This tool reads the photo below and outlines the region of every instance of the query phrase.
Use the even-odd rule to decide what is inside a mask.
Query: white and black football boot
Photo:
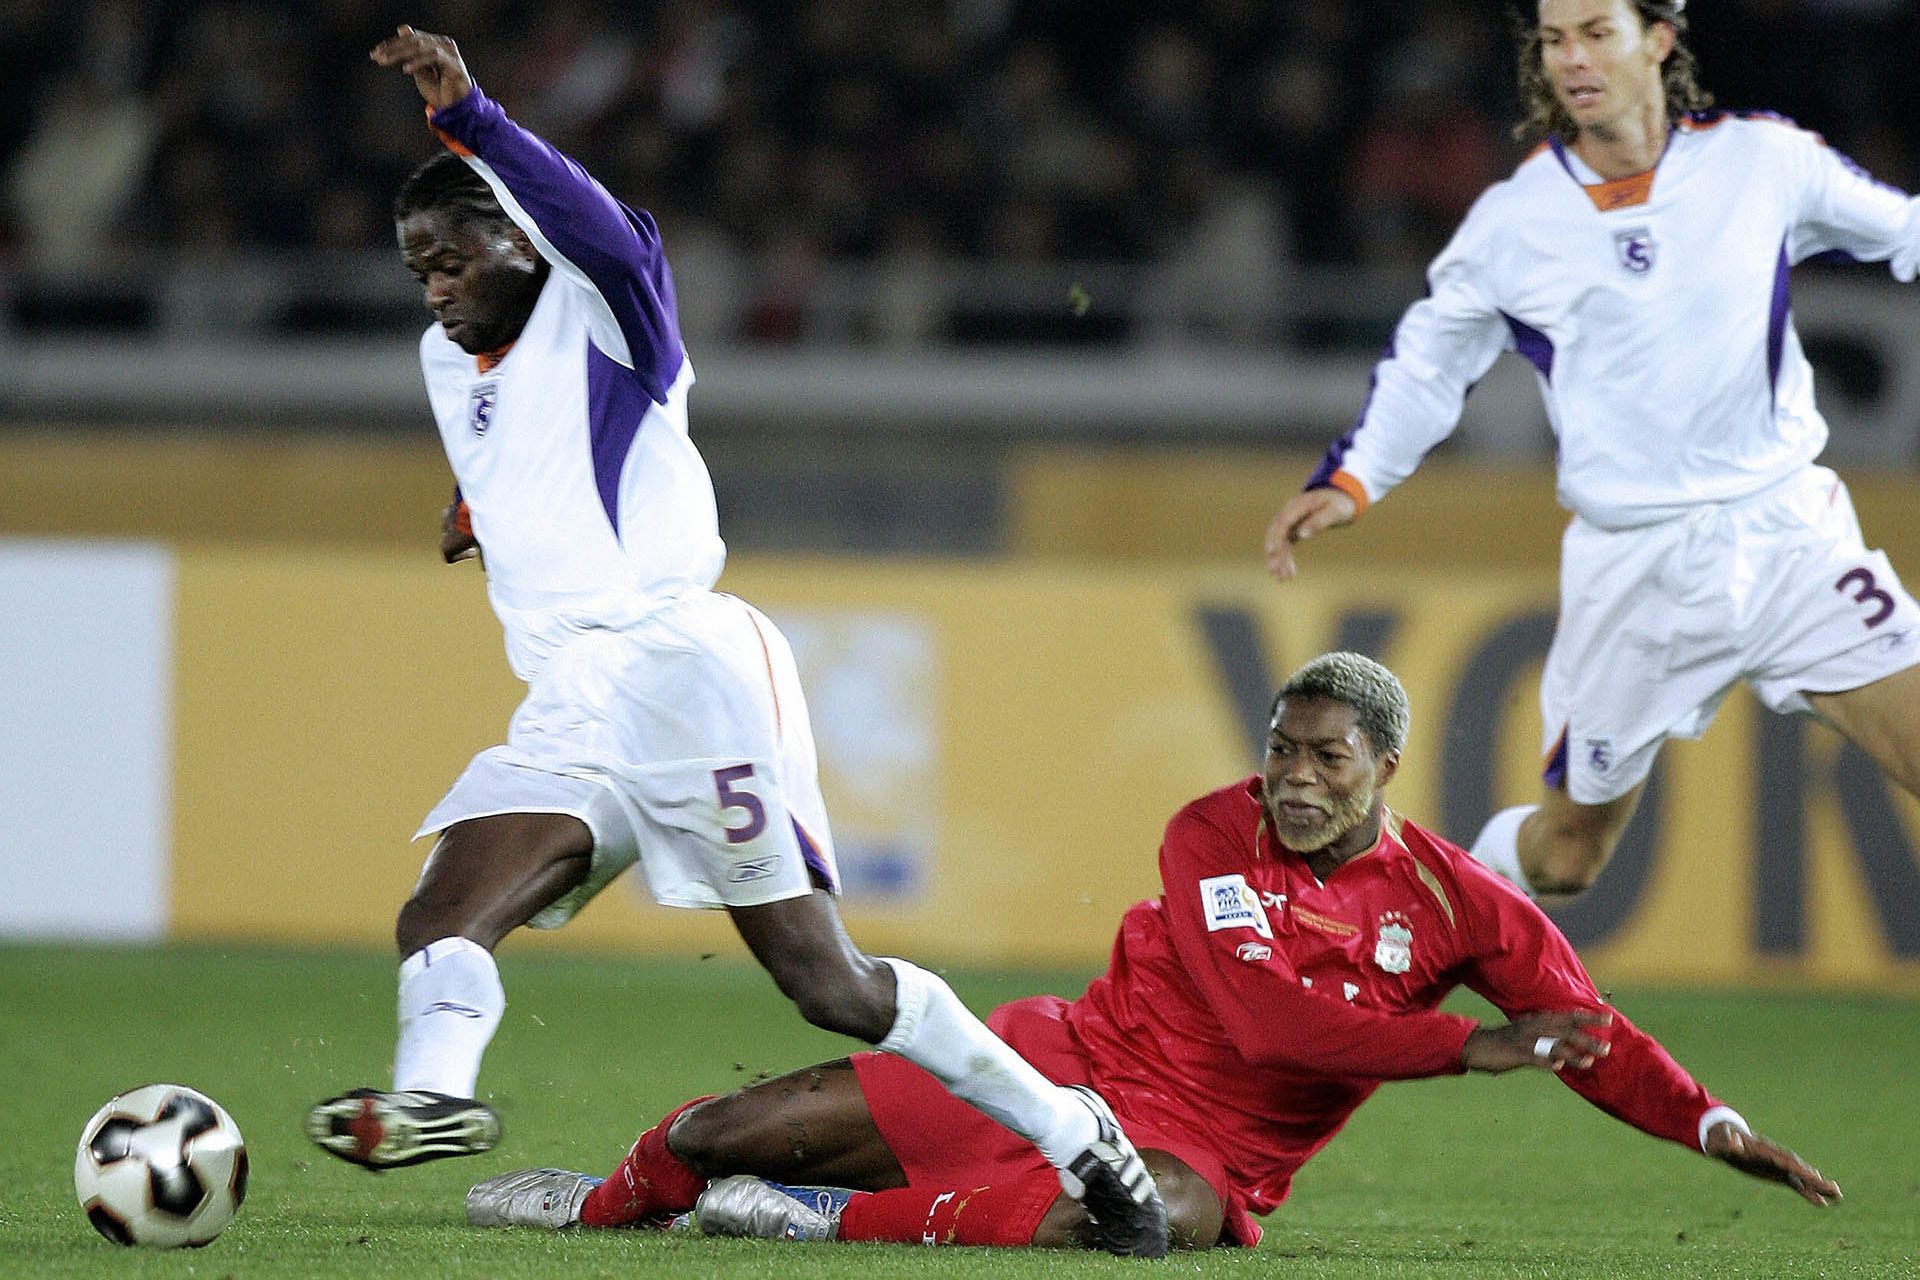
[[[431,1160],[480,1153],[495,1147],[503,1131],[498,1113],[480,1101],[424,1091],[392,1092],[363,1088],[317,1103],[309,1112],[305,1132],[318,1146],[345,1160],[372,1170],[399,1168]]]

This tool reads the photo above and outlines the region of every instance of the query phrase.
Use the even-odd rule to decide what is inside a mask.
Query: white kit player
[[[1888,263],[1903,282],[1920,271],[1920,202],[1873,180],[1815,136],[1780,118],[1709,113],[1684,44],[1684,0],[1538,0],[1538,24],[1522,40],[1521,77],[1539,147],[1511,177],[1485,191],[1429,272],[1430,295],[1405,313],[1358,421],[1266,531],[1267,567],[1283,581],[1295,573],[1292,544],[1352,519],[1402,481],[1457,424],[1465,393],[1504,349],[1534,364],[1558,445],[1558,498],[1574,515],[1563,537],[1559,620],[1541,685],[1547,782],[1540,803],[1494,814],[1472,847],[1476,857],[1536,895],[1580,892],[1599,874],[1631,816],[1663,740],[1701,734],[1728,690],[1743,679],[1773,711],[1818,715],[1870,754],[1894,781],[1920,795],[1920,611],[1883,554],[1866,548],[1844,484],[1815,461],[1828,437],[1789,310],[1788,268],[1820,253]]]
[[[410,73],[449,152],[415,171],[395,202],[401,251],[438,322],[420,344],[429,396],[471,525],[449,525],[443,551],[454,560],[477,542],[513,669],[529,686],[502,745],[479,753],[421,827],[439,838],[398,920],[400,1024],[392,1090],[359,1089],[316,1105],[307,1131],[327,1151],[376,1170],[488,1149],[499,1139],[499,1117],[474,1095],[481,1058],[505,1007],[492,949],[517,926],[557,927],[620,872],[638,862],[654,896],[665,905],[727,909],[750,950],[810,1022],[911,1059],[955,1094],[1040,1147],[1112,1252],[1157,1256],[1168,1248],[1165,1209],[1142,1163],[1097,1095],[1053,1085],[980,1024],[940,978],[903,960],[868,957],[846,935],[836,909],[837,874],[805,704],[788,644],[764,614],[712,588],[724,564],[711,479],[687,432],[686,401],[694,377],[679,337],[672,280],[653,219],[621,204],[571,160],[513,122],[474,86],[451,39],[403,28],[372,51],[374,62]],[[611,1213],[634,1191],[613,1180],[592,1191]]]

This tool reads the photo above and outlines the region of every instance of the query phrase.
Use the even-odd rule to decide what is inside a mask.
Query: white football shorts
[[[592,830],[595,846],[587,880],[529,922],[537,928],[557,928],[636,860],[653,897],[663,905],[703,908],[758,905],[808,894],[817,878],[837,893],[839,883],[808,715],[791,649],[772,621],[743,601],[721,593],[699,592],[676,598],[629,629],[586,631],[554,654],[511,719],[505,744],[481,751],[423,823],[415,839],[472,818],[510,812],[564,813],[577,817]]]
[[[1609,532],[1576,517],[1563,537],[1559,620],[1540,686],[1547,782],[1584,804],[1617,798],[1648,777],[1662,741],[1701,736],[1731,688],[1744,680],[1774,712],[1812,714],[1806,694],[1858,688],[1920,662],[1920,609],[1881,551],[1866,549],[1849,494],[1832,470],[1811,465],[1784,482],[1742,500],[1712,504],[1655,525]]]

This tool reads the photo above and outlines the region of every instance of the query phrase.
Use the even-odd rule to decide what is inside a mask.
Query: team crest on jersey
[[[1397,912],[1387,912],[1380,917],[1373,960],[1385,972],[1391,974],[1405,974],[1411,969],[1411,946],[1413,935],[1404,916]]]
[[[1258,896],[1247,884],[1244,875],[1234,874],[1204,878],[1198,882],[1208,932],[1234,928],[1251,928],[1261,937],[1269,939],[1273,937],[1268,918]]]
[[[1643,275],[1649,272],[1655,264],[1656,246],[1649,227],[1635,227],[1616,232],[1614,238],[1618,261],[1624,269],[1635,275]]]
[[[498,383],[490,381],[476,385],[472,390],[469,399],[469,426],[474,436],[483,438],[491,427],[497,400]]]

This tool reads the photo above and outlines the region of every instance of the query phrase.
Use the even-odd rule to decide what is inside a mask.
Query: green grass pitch
[[[299,1133],[305,1105],[340,1088],[384,1081],[391,1045],[393,963],[382,954],[210,946],[126,949],[0,946],[0,1277],[327,1277],[416,1280],[444,1277],[1060,1277],[1131,1274],[1327,1277],[1887,1277],[1920,1275],[1920,1120],[1915,1119],[1920,1006],[1902,1000],[1801,995],[1615,992],[1616,1002],[1765,1132],[1795,1147],[1843,1183],[1848,1200],[1827,1211],[1615,1123],[1550,1079],[1529,1073],[1387,1086],[1303,1172],[1259,1250],[1185,1255],[1157,1265],[1075,1254],[714,1241],[679,1234],[482,1232],[464,1227],[460,1199],[471,1180],[506,1168],[545,1164],[607,1172],[639,1130],[680,1099],[847,1052],[849,1043],[805,1028],[758,971],[735,964],[571,958],[509,946],[502,959],[510,1006],[481,1080],[507,1123],[503,1146],[487,1156],[374,1176],[317,1153]],[[80,1124],[113,1093],[157,1079],[192,1084],[220,1100],[239,1120],[252,1153],[252,1189],[236,1224],[204,1251],[120,1250],[96,1236],[75,1207],[69,1174]],[[1078,990],[1087,974],[953,974],[954,986],[979,1011],[1019,993]]]

